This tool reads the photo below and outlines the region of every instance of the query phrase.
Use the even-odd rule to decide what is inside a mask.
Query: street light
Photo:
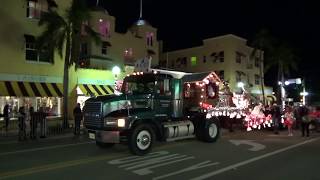
[[[299,94],[302,96],[302,101],[303,105],[306,105],[306,97],[307,95],[308,97],[309,93],[305,91],[305,89],[302,90],[304,91]]]
[[[237,85],[237,87],[242,88],[244,88],[244,83],[242,82],[238,82]]]
[[[116,79],[119,74],[120,74],[121,70],[118,66],[114,66],[112,69],[112,72],[115,76]]]

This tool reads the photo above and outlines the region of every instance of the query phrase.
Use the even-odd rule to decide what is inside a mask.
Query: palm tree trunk
[[[69,77],[69,73],[70,55],[70,44],[71,46],[70,37],[70,32],[67,32],[66,50],[65,53],[64,71],[63,80],[63,99],[64,97],[63,104],[63,126],[64,128],[68,128],[69,124],[68,123],[68,93]]]
[[[262,53],[260,49],[259,53],[260,52],[259,54],[260,58],[259,56],[260,64],[260,69],[259,67],[260,75],[261,91],[262,91],[263,101],[262,103],[265,107],[265,99],[264,84],[264,77],[263,66],[264,64],[262,58]]]

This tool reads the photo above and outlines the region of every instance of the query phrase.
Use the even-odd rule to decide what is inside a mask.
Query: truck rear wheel
[[[214,142],[219,138],[220,132],[220,127],[218,121],[219,120],[215,120],[211,119],[210,120],[206,120],[208,121],[206,122],[204,127],[202,136],[202,140],[206,142]]]
[[[144,124],[140,124],[133,129],[129,136],[128,141],[129,148],[132,153],[136,155],[143,155],[148,153],[151,149],[155,139],[155,135],[154,130],[149,126],[151,125]]]
[[[101,148],[109,148],[114,146],[116,144],[112,143],[105,143],[97,141],[96,140],[96,145]]]

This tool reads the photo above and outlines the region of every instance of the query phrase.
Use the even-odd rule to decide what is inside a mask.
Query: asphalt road
[[[218,142],[210,144],[201,142],[194,139],[167,143],[157,143],[152,152],[146,156],[132,156],[125,145],[117,145],[110,149],[100,149],[91,141],[84,137],[77,139],[70,137],[65,137],[43,140],[39,142],[30,142],[0,141],[0,179],[30,179],[34,180],[67,179],[91,179],[118,180],[126,179],[135,180],[151,179],[155,180],[166,179],[190,179],[194,180],[209,179],[221,180],[242,179],[259,179],[264,180],[277,179],[282,180],[286,179],[295,180],[320,180],[320,133],[313,133],[310,138],[301,137],[297,131],[294,137],[288,137],[285,131],[278,135],[274,135],[269,131],[239,132],[223,134]]]

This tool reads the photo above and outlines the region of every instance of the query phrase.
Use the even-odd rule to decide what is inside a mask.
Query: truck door
[[[155,100],[154,98],[155,104],[156,117],[170,117],[171,113],[172,105],[171,99],[172,93],[170,89],[170,79],[168,78],[169,79],[163,78],[165,79],[157,79],[157,81],[155,83],[156,90],[155,95]]]

